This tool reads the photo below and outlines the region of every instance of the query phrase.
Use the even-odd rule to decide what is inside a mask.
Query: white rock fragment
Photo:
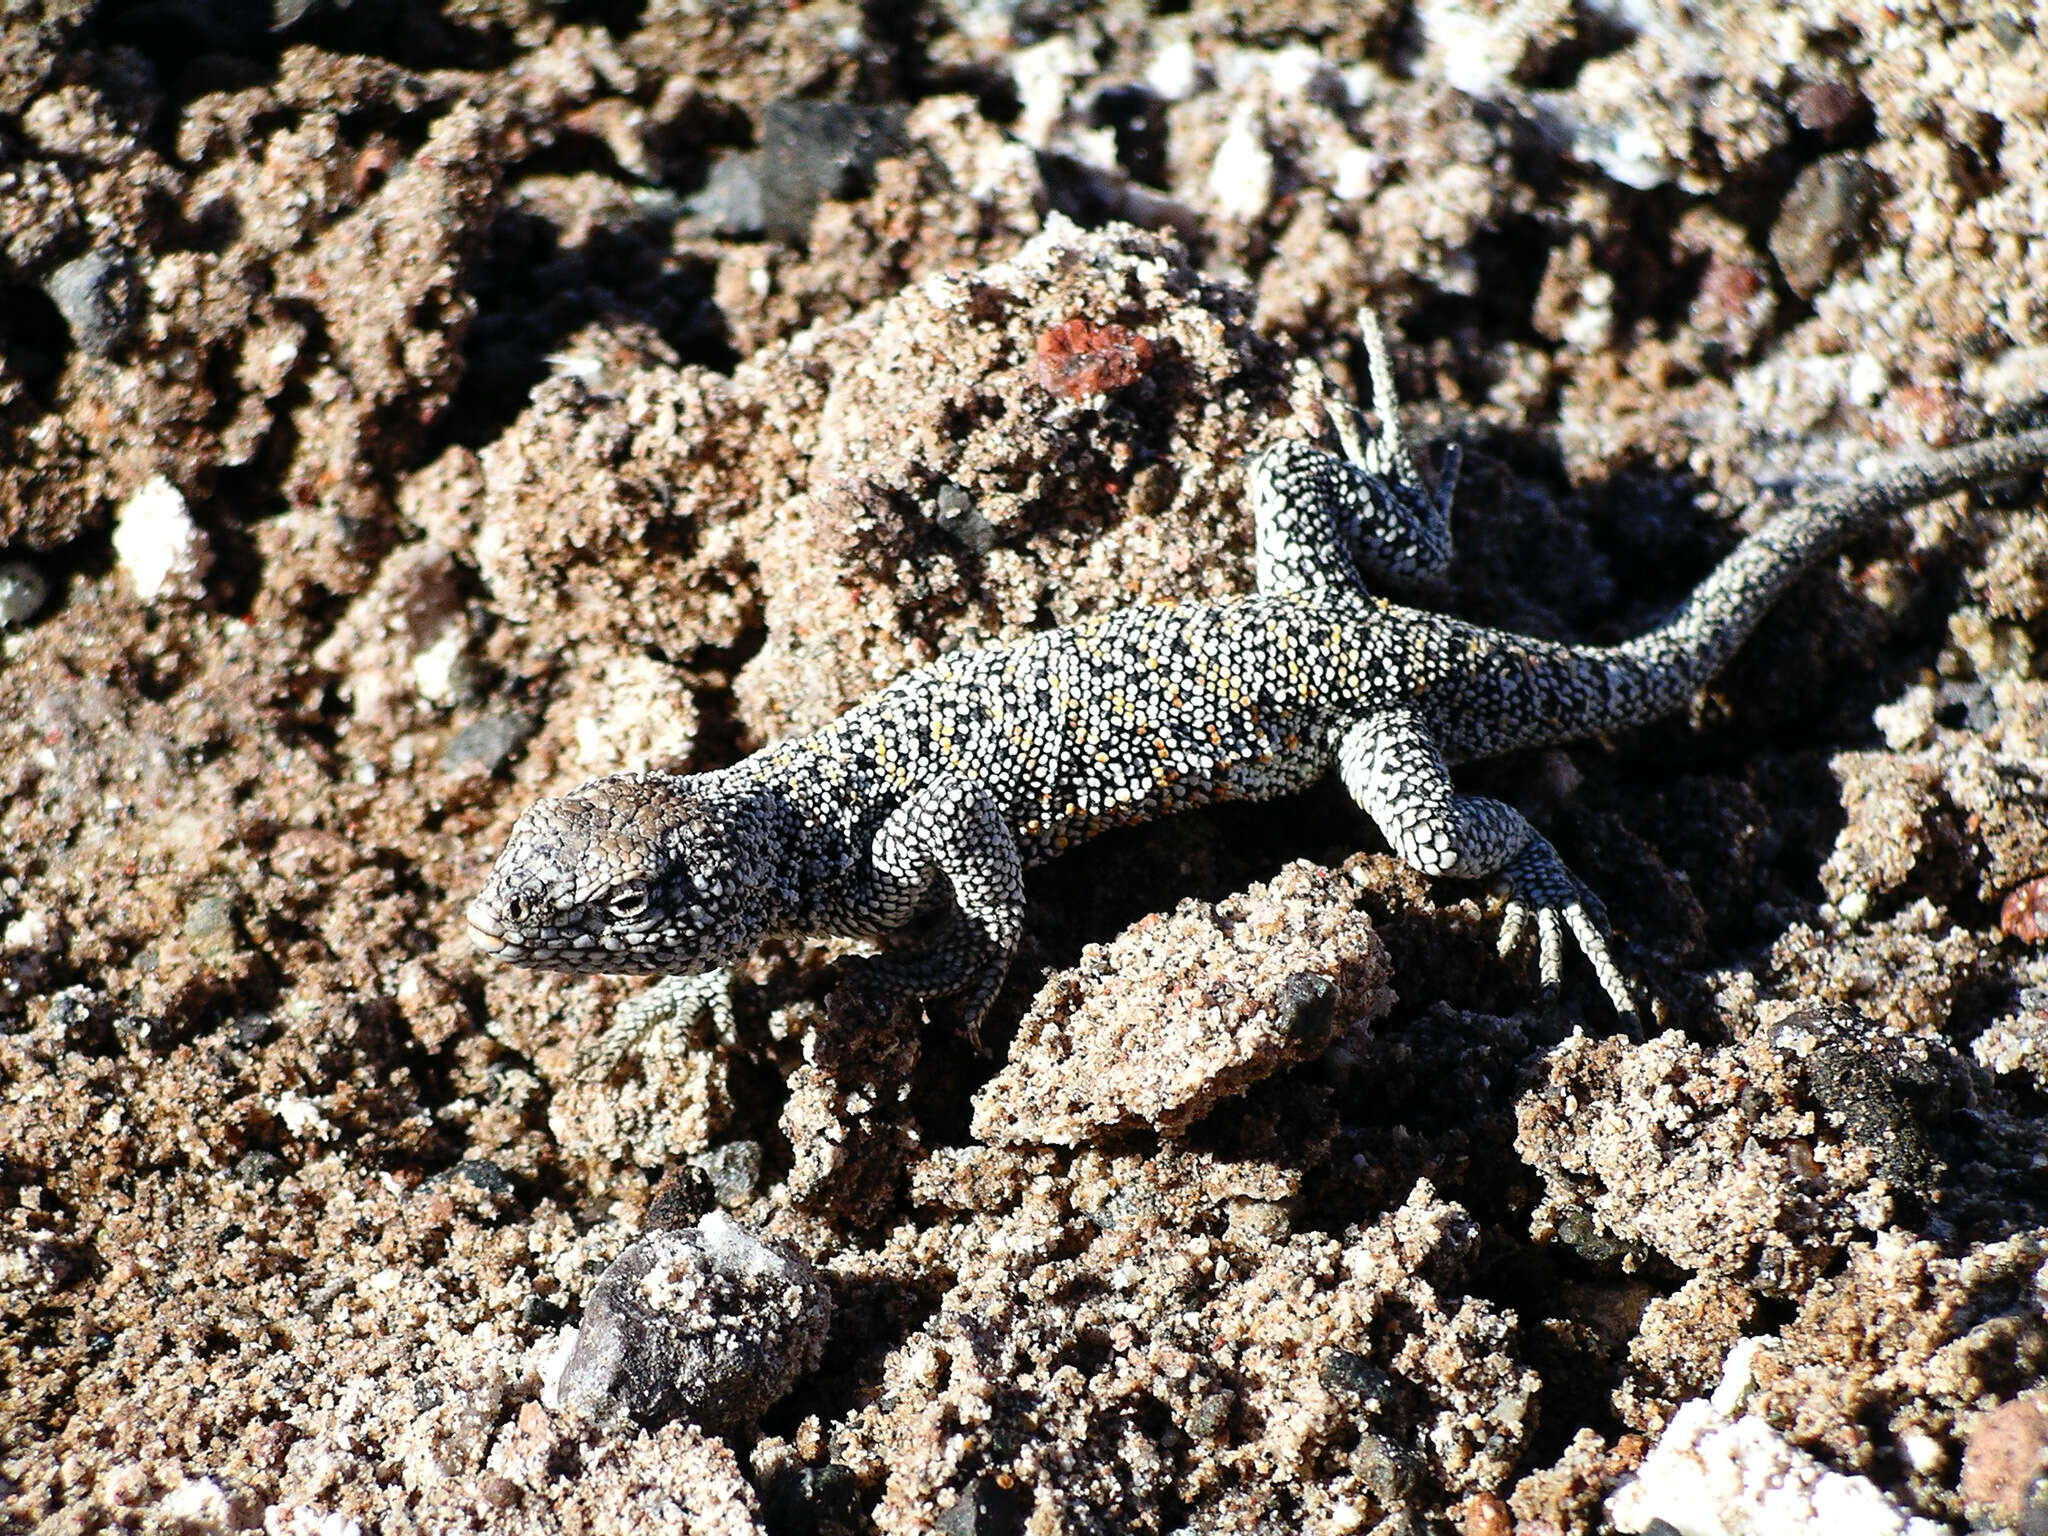
[[[192,1536],[200,1532],[226,1532],[234,1530],[238,1523],[227,1492],[219,1482],[209,1477],[196,1478],[188,1477],[163,1496],[157,1505],[155,1513],[159,1520]]]
[[[577,763],[588,775],[654,769],[674,770],[688,761],[696,743],[700,720],[691,694],[673,669],[644,655],[630,654],[610,657],[593,689],[580,690],[574,724]]]
[[[163,598],[195,599],[203,595],[202,579],[213,558],[205,532],[192,520],[185,498],[169,479],[159,474],[146,482],[118,511],[112,541],[120,564],[127,573],[138,598],[147,603]]]
[[[562,1374],[574,1352],[579,1332],[575,1325],[565,1325],[554,1334],[536,1345],[537,1371],[541,1386],[538,1400],[549,1413],[564,1411],[560,1388]]]
[[[1611,1498],[1607,1508],[1616,1530],[1640,1534],[1659,1521],[1682,1536],[1946,1536],[1947,1527],[1903,1510],[1867,1479],[1833,1472],[1755,1416],[1726,1417],[1704,1398],[1681,1406],[1637,1475]]]
[[[277,1095],[271,1107],[293,1137],[300,1140],[331,1141],[338,1134],[337,1129],[316,1104],[298,1093],[288,1090]]]
[[[1208,184],[1220,212],[1246,222],[1262,217],[1272,202],[1275,178],[1275,164],[1266,144],[1264,115],[1254,103],[1246,102],[1237,107],[1213,161]]]
[[[1868,353],[1858,353],[1852,359],[1845,387],[1849,396],[1858,403],[1867,407],[1876,404],[1891,387],[1891,373],[1882,360]]]
[[[1356,144],[1339,149],[1334,157],[1331,191],[1334,196],[1344,201],[1359,201],[1373,193],[1385,182],[1392,167],[1391,158]]]
[[[43,953],[55,950],[59,927],[48,912],[30,907],[0,929],[0,951],[24,953]]]
[[[1109,170],[1116,166],[1114,132],[1107,128],[1089,128],[1081,110],[1080,83],[1095,74],[1096,63],[1071,37],[1056,36],[1041,43],[1017,50],[1010,58],[1010,70],[1021,110],[1011,129],[1019,140],[1041,151],[1058,151],[1096,169]]]
[[[410,669],[415,693],[428,704],[445,707],[465,701],[476,692],[476,670],[469,648],[471,638],[467,625],[458,622],[448,625],[428,644],[413,656]]]
[[[1163,100],[1170,102],[1186,100],[1203,86],[1204,71],[1192,42],[1184,37],[1167,43],[1159,50],[1146,70],[1145,79],[1148,88]]]
[[[1714,1412],[1723,1418],[1733,1418],[1741,1409],[1755,1383],[1754,1369],[1756,1356],[1768,1341],[1763,1338],[1753,1336],[1741,1339],[1731,1348],[1722,1365],[1721,1378],[1709,1400],[1710,1405]]]
[[[1465,0],[1425,0],[1414,12],[1426,44],[1429,63],[1451,87],[1479,98],[1495,98],[1512,87],[1516,73],[1524,67],[1537,40],[1569,28],[1570,6],[1562,0],[1511,0],[1507,5],[1472,4]]]

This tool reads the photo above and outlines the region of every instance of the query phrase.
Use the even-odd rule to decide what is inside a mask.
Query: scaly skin
[[[1864,531],[1920,501],[2048,464],[2048,429],[1990,439],[1901,466],[1788,511],[1740,545],[1663,626],[1617,647],[1557,645],[1394,604],[1368,593],[1362,574],[1407,581],[1441,570],[1449,560],[1450,463],[1441,493],[1430,492],[1393,422],[1391,374],[1377,326],[1361,315],[1383,431],[1365,444],[1342,422],[1343,458],[1291,440],[1254,457],[1247,474],[1257,539],[1257,593],[1219,604],[1138,607],[917,669],[822,730],[706,775],[623,774],[597,780],[525,812],[468,917],[478,946],[516,964],[577,972],[700,974],[734,961],[771,934],[883,935],[938,913],[930,943],[870,963],[884,994],[913,999],[954,994],[972,1032],[1001,984],[1023,927],[1022,870],[1106,830],[1217,800],[1264,798],[1303,788],[1333,768],[1400,857],[1427,874],[1506,882],[1505,953],[1534,919],[1543,987],[1558,986],[1568,931],[1621,1014],[1635,1006],[1609,948],[1601,905],[1512,806],[1455,791],[1446,764],[1634,725],[1682,707],[1727,659],[1793,579]]]

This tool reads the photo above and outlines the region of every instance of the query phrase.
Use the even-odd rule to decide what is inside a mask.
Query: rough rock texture
[[[1833,1472],[1752,1415],[1732,1420],[1717,1415],[1710,1403],[1696,1399],[1679,1412],[1635,1475],[1614,1498],[1610,1507],[1616,1529],[1634,1536],[1652,1530],[1676,1530],[1686,1536],[1798,1536],[1810,1532],[1854,1530],[1876,1536],[1942,1536],[1944,1525],[1903,1511],[1868,1480]]]
[[[1957,1480],[1977,1416],[2031,1387],[2048,1365],[2048,1248],[2037,1233],[1973,1246],[1962,1257],[1946,1257],[1935,1244],[1894,1231],[1852,1254],[1842,1275],[1817,1284],[1779,1336],[1763,1340],[1749,1367],[1754,1384],[1744,1406],[1837,1467],[1865,1474],[1892,1467],[1910,1504],[1950,1520],[1961,1518],[1968,1490],[1958,1491]]]
[[[941,1021],[873,1016],[845,940],[769,944],[737,968],[732,1029],[694,1020],[599,1082],[578,1062],[640,985],[479,967],[459,916],[512,820],[533,797],[624,767],[708,768],[830,716],[913,661],[1136,601],[1214,597],[1249,585],[1241,455],[1328,426],[1314,369],[1349,388],[1357,308],[1385,315],[1410,427],[1467,447],[1453,571],[1423,601],[1548,637],[1612,640],[1650,622],[1773,504],[1868,459],[2040,417],[2048,380],[2048,35],[2026,7],[1915,0],[1575,7],[1561,0],[976,4],[104,3],[0,5],[0,1273],[0,1524],[11,1530],[533,1531],[659,1525],[732,1532],[1317,1530],[1587,1533],[1677,1415],[1746,1359],[1742,1416],[1917,1518],[2025,1521],[2037,1504],[2048,1132],[2048,521],[2035,483],[1921,510],[1807,581],[1680,721],[1458,772],[1531,816],[1608,903],[1652,1008],[1646,1042],[1617,1040],[1579,972],[1552,1003],[1494,951],[1491,895],[1406,871],[1332,789],[1121,832],[1033,874],[1025,945],[980,1057]],[[818,1367],[750,1421],[600,1432],[542,1402],[560,1335],[693,1168],[722,1209],[822,1275],[836,1318]]]
[[[1208,1506],[1233,1523],[1319,1531],[1358,1528],[1421,1497],[1433,1503],[1497,1485],[1527,1440],[1535,1375],[1517,1362],[1514,1323],[1495,1306],[1459,1291],[1476,1232],[1465,1213],[1420,1184],[1403,1206],[1343,1238],[1288,1232],[1285,1216],[1240,1211],[1242,1204],[1285,1201],[1289,1181],[1277,1170],[1172,1152],[1150,1160],[1084,1154],[1063,1166],[992,1151],[935,1159],[915,1182],[912,1198],[982,1213],[989,1231],[955,1217],[932,1234],[958,1246],[959,1279],[938,1298],[934,1318],[889,1357],[881,1402],[859,1413],[835,1450],[856,1475],[887,1477],[875,1521],[884,1532],[925,1530],[994,1485],[1013,1492],[1014,1518],[1048,1529],[1119,1530],[1158,1527],[1168,1509]]]
[[[1357,889],[1341,877],[1297,863],[1274,880],[1209,908],[1186,902],[1170,916],[1143,920],[1107,946],[1090,946],[1078,967],[1055,976],[1020,1022],[1006,1065],[977,1095],[972,1130],[977,1139],[992,1144],[1081,1145],[1120,1130],[1147,1127],[1176,1134],[1249,1084],[1344,1041],[1354,1052],[1371,1020],[1391,1006],[1384,949],[1356,906]]]
[[[1974,1526],[2006,1526],[2023,1530],[2039,1526],[2048,1515],[2048,1396],[2036,1389],[1984,1413],[1970,1430],[1965,1447],[1960,1484],[1965,1511]]]
[[[795,1381],[817,1365],[829,1326],[831,1299],[811,1267],[800,1258],[768,1246],[721,1211],[711,1211],[694,1227],[655,1228],[626,1248],[591,1288],[573,1346],[561,1368],[554,1399],[571,1413],[607,1424],[625,1418],[656,1425],[680,1416],[715,1430],[744,1426],[787,1393]]]
[[[1519,1102],[1517,1151],[1545,1177],[1546,1194],[1532,1215],[1538,1235],[1563,1240],[1591,1256],[1619,1255],[1626,1262],[1652,1252],[1687,1271],[1747,1281],[1765,1293],[1802,1293],[1854,1237],[1890,1227],[1898,1198],[1923,1198],[1935,1170],[1915,1100],[1938,1093],[1944,1066],[1927,1040],[1887,1035],[1854,1015],[1809,1010],[1758,1033],[1742,1048],[1707,1052],[1672,1031],[1642,1044],[1573,1037],[1546,1059],[1542,1085]]]

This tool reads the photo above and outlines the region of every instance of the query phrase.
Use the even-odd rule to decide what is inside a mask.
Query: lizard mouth
[[[467,922],[472,945],[486,954],[499,955],[511,947],[510,942],[500,928],[494,915],[481,901],[472,903],[467,913]]]

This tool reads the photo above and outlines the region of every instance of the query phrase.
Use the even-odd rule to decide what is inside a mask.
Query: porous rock
[[[693,1228],[667,1228],[649,1233],[627,1247],[597,1281],[558,1385],[559,1400],[568,1411],[601,1423],[625,1417],[649,1425],[680,1415],[713,1430],[743,1426],[784,1395],[798,1378],[817,1365],[831,1316],[830,1294],[808,1263],[788,1251],[768,1246],[721,1211],[712,1211]]]
[[[1088,946],[1079,965],[1050,979],[1021,1023],[1006,1066],[976,1097],[973,1129],[986,1142],[1074,1145],[1120,1130],[1148,1126],[1169,1134],[1183,1131],[1223,1099],[1291,1064],[1320,1054],[1338,1040],[1362,1041],[1369,1024],[1393,1003],[1386,952],[1358,904],[1358,887],[1341,875],[1296,862],[1274,879],[1214,905],[1185,901],[1172,914],[1146,918],[1107,945]]]
[[[1746,1415],[1730,1421],[1703,1398],[1682,1407],[1636,1476],[1609,1505],[1617,1529],[1635,1536],[1655,1530],[1676,1531],[1682,1536],[1797,1536],[1820,1531],[1860,1532],[1872,1536],[1944,1536],[1945,1526],[1903,1510],[1867,1479],[1841,1474],[1793,1445],[1761,1419]]]
[[[1936,1094],[1949,1057],[1937,1043],[1887,1032],[1846,1011],[1808,1010],[1758,1032],[1742,1047],[1706,1050],[1673,1031],[1639,1044],[1574,1036],[1550,1053],[1543,1083],[1518,1104],[1517,1150],[1543,1175],[1546,1192],[1532,1218],[1535,1231],[1604,1254],[1654,1252],[1687,1270],[1741,1279],[1767,1292],[1800,1294],[1854,1236],[1888,1226],[1901,1196],[1924,1194],[1932,1170],[1923,1121],[1940,1110],[1914,1095]]]

